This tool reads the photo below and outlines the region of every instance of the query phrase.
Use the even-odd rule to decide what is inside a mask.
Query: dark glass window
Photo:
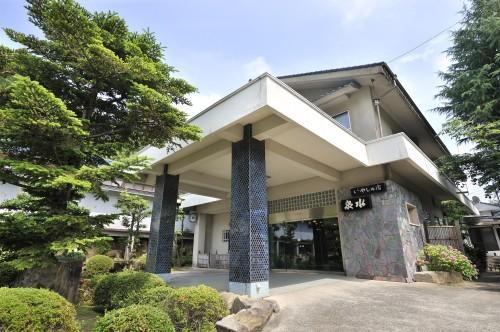
[[[270,242],[271,268],[281,269],[333,270],[342,271],[343,269],[340,242],[340,238],[337,218],[324,219],[290,222],[270,225]]]

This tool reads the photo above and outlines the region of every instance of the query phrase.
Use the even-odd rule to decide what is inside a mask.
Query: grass
[[[91,332],[93,329],[96,323],[96,319],[101,316],[100,315],[100,314],[94,311],[92,306],[77,306],[76,308],[77,314],[77,318],[80,322],[82,326],[82,332]]]

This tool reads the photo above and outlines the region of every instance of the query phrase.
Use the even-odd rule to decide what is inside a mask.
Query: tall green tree
[[[446,72],[440,73],[444,83],[438,95],[445,102],[436,110],[449,118],[444,126],[444,132],[448,134],[459,143],[472,143],[474,147],[472,152],[443,158],[440,162],[441,170],[457,182],[465,181],[467,176],[475,183],[484,187],[487,194],[494,194],[498,197],[500,190],[500,11],[500,0],[471,0],[464,9],[460,28],[453,32],[453,46],[446,51],[451,60],[451,64]]]
[[[120,210],[120,218],[123,226],[126,227],[128,235],[126,248],[124,257],[127,261],[133,257],[139,240],[140,232],[145,226],[143,222],[145,218],[151,215],[150,207],[148,201],[136,195],[133,195],[126,192],[122,192],[115,207]]]
[[[21,268],[35,266],[75,251],[81,251],[103,239],[101,233],[103,226],[117,216],[90,216],[88,211],[78,206],[78,202],[87,193],[93,193],[98,199],[107,199],[100,185],[105,181],[134,181],[134,173],[147,166],[147,161],[133,154],[135,150],[148,145],[171,148],[183,141],[199,139],[199,129],[186,123],[186,114],[177,109],[176,105],[189,103],[186,95],[194,91],[193,87],[183,80],[172,76],[175,69],[164,62],[164,50],[151,31],[132,32],[116,13],[106,12],[91,13],[73,0],[27,0],[28,19],[41,31],[42,38],[9,29],[3,29],[11,39],[23,46],[14,50],[0,45],[0,182],[13,184],[22,188],[24,193],[15,199],[3,203],[0,207],[0,249],[15,253],[12,260]]]

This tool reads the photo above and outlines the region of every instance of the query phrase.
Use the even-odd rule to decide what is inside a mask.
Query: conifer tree
[[[164,50],[150,31],[132,32],[116,13],[106,12],[91,13],[73,0],[27,0],[28,19],[44,34],[42,38],[9,29],[4,29],[9,38],[23,46],[14,50],[0,45],[0,181],[22,187],[23,194],[12,200],[4,202],[0,207],[0,250],[11,253],[7,256],[21,269],[53,261],[56,256],[80,252],[102,240],[102,227],[117,216],[111,215],[92,216],[77,203],[86,193],[93,193],[98,199],[107,199],[101,188],[103,181],[134,180],[134,173],[146,167],[148,161],[137,156],[133,152],[147,145],[170,148],[182,141],[195,140],[199,137],[199,129],[186,123],[186,114],[177,109],[176,105],[189,103],[186,95],[196,90],[184,80],[171,76],[175,69],[164,62]]]
[[[493,194],[498,198],[500,191],[500,0],[472,0],[464,9],[460,28],[453,33],[453,46],[446,51],[452,62],[447,71],[440,74],[445,83],[441,87],[439,95],[445,102],[436,111],[449,116],[443,131],[460,143],[468,142],[473,144],[474,148],[472,152],[446,157],[440,160],[440,166],[443,172],[458,182],[466,180],[466,174],[475,183],[484,187],[487,194]]]

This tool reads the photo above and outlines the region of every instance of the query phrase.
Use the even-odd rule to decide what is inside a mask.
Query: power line
[[[407,55],[424,45],[436,38],[445,32],[449,31],[452,28],[459,23],[459,21],[442,30],[436,34],[419,44],[411,49],[403,53],[388,61],[387,63],[390,63],[395,61]]]

